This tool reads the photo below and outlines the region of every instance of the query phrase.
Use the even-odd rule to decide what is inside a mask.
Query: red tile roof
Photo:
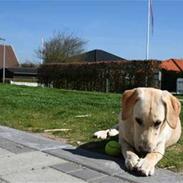
[[[18,60],[14,52],[13,48],[9,45],[5,45],[5,49],[6,55],[5,53],[6,57],[4,58],[6,58],[5,62],[6,64],[6,68],[18,67],[19,65]],[[4,45],[0,45],[0,68],[4,67],[3,66],[3,55]]]
[[[167,59],[169,60],[162,61],[161,66],[160,64],[161,69],[163,69],[169,71],[182,72],[183,70],[183,59]]]

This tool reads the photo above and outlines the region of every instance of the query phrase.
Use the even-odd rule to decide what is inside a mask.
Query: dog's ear
[[[165,103],[166,111],[166,120],[171,128],[175,129],[176,128],[179,117],[179,116],[181,109],[181,105],[178,99],[169,93],[170,92],[164,91],[162,95],[163,102]]]
[[[133,89],[131,90],[127,90],[123,93],[122,100],[122,120],[125,120],[129,118],[132,113],[134,104],[135,104],[138,99],[138,94],[137,89]]]

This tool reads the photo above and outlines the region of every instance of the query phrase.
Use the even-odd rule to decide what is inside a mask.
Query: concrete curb
[[[0,135],[1,139],[0,146],[1,147],[10,151],[10,152],[17,153],[32,151],[40,151],[65,160],[69,162],[65,164],[58,164],[50,167],[57,170],[79,178],[84,180],[88,182],[106,182],[114,182],[112,183],[118,182],[149,183],[165,183],[170,182],[179,183],[183,182],[183,177],[181,175],[167,170],[157,169],[155,175],[150,177],[140,177],[129,173],[125,170],[123,159],[112,158],[108,156],[97,153],[91,152],[83,149],[77,148],[73,146],[45,138],[38,135],[20,131],[20,130],[13,129],[6,127],[0,126]],[[17,143],[20,148],[22,150],[17,150]],[[4,142],[7,141],[7,143]]]
[[[121,159],[110,158],[110,157],[96,153],[90,152],[86,150],[74,148],[75,147],[69,148],[71,147],[63,149],[59,149],[44,151],[47,153],[55,156],[81,165],[94,170],[108,175],[111,177],[115,177],[119,178],[124,181],[134,183],[158,183],[156,182],[163,183],[172,182],[179,183],[183,182],[183,176],[180,175],[176,173],[166,170],[160,169],[156,169],[155,175],[149,177],[145,177],[134,175],[131,174],[126,171],[123,160]]]

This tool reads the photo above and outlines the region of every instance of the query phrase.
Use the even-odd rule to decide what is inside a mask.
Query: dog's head
[[[134,130],[134,141],[135,149],[140,152],[150,152],[154,151],[163,138],[163,131],[167,125],[172,129],[176,128],[180,113],[181,107],[180,103],[177,98],[172,95],[168,92],[152,88],[135,88],[137,89],[129,90],[125,91],[122,98],[122,118],[125,123],[129,123]]]

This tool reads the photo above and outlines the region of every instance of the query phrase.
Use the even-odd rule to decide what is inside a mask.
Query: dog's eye
[[[161,121],[157,120],[154,124],[154,126],[156,129],[159,128],[159,127],[161,123]]]
[[[143,125],[143,121],[139,118],[135,118],[136,121],[140,126]]]

